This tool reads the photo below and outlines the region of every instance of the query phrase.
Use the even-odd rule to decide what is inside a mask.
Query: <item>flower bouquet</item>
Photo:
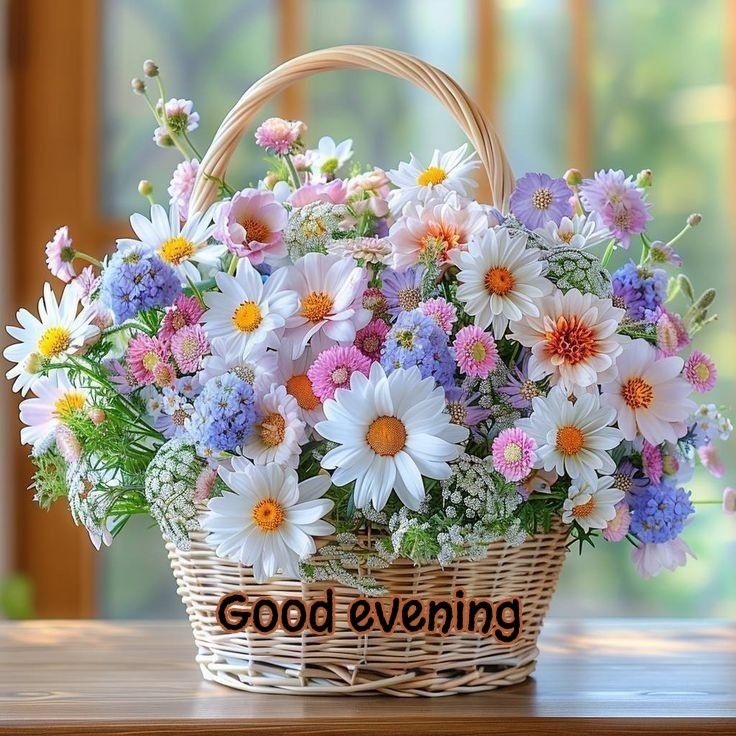
[[[45,246],[50,272],[65,284],[60,301],[47,283],[36,315],[21,309],[5,357],[14,364],[8,373],[21,395],[22,442],[31,447],[37,501],[44,508],[63,497],[96,546],[110,544],[133,514],[151,514],[163,533],[195,633],[204,676],[248,690],[444,694],[519,682],[534,668],[536,637],[568,545],[596,541],[631,544],[634,564],[645,577],[684,564],[690,551],[681,535],[694,510],[687,484],[697,458],[715,474],[720,470],[714,442],[728,436],[732,426],[716,406],[691,400],[714,386],[717,370],[709,357],[691,346],[692,337],[711,321],[712,289],[698,296],[680,268],[679,242],[700,219],[695,214],[668,243],[649,236],[651,173],[527,174],[514,184],[497,140],[479,112],[446,75],[410,57],[387,50],[343,47],[293,60],[254,86],[227,117],[202,163],[190,136],[199,123],[191,101],[165,98],[156,64],[145,63],[147,81],[134,80],[134,90],[149,100],[158,125],[153,139],[184,154],[172,177],[167,205],[157,203],[149,182],[139,185],[151,211],[130,217],[134,237],[122,237],[102,263],[79,250],[65,227]],[[304,123],[273,118],[259,124],[254,142],[269,154],[270,167],[255,187],[225,177],[228,156],[260,102],[295,78],[333,66],[362,66],[404,76],[432,91],[454,90],[453,112],[468,130],[482,160],[465,147],[386,170],[353,164],[353,143],[322,137],[313,149]],[[526,629],[509,648],[471,633],[447,637],[361,635],[344,627],[330,637],[223,632],[214,622],[216,601],[229,590],[286,597],[319,595],[330,584],[342,606],[353,597],[420,593],[522,596]],[[495,207],[473,200],[474,176],[482,162],[494,186]],[[617,248],[638,256],[610,274],[607,263]],[[161,100],[149,99],[151,85],[159,85]]]

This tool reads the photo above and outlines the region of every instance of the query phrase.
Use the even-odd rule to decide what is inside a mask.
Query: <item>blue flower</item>
[[[387,268],[381,275],[382,283],[381,288],[389,307],[390,314],[396,316],[403,311],[410,311],[416,309],[422,301],[421,287],[424,270],[424,266],[416,266],[399,272]]]
[[[632,516],[630,530],[640,540],[645,543],[663,543],[674,539],[680,535],[687,519],[695,510],[690,498],[690,491],[664,483],[658,486],[652,484],[645,490],[632,495],[630,503]]]
[[[409,368],[416,365],[419,369],[423,379],[431,375],[438,384],[447,387],[453,384],[455,364],[450,350],[445,332],[430,318],[425,316],[418,308],[412,311],[400,313],[397,321],[387,335],[382,354],[381,363],[387,374],[398,368]]]
[[[666,298],[668,276],[666,271],[660,268],[639,267],[631,260],[613,273],[612,278],[613,294],[623,300],[628,316],[632,319],[638,321],[656,321],[658,314],[658,309],[664,302]]]
[[[113,311],[118,323],[133,318],[142,310],[170,305],[181,292],[179,277],[174,270],[154,253],[140,246],[134,246],[117,251],[111,258],[102,276],[101,287],[101,296],[104,301]]]
[[[210,379],[194,402],[194,410],[188,425],[188,432],[199,454],[207,458],[222,452],[233,451],[242,445],[251,433],[256,419],[256,413],[254,403],[254,392],[252,386],[240,378],[234,373],[230,372]]]

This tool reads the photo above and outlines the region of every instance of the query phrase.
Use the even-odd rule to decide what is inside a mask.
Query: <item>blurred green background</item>
[[[654,172],[654,237],[666,240],[677,232],[691,211],[701,211],[705,220],[680,247],[696,288],[717,287],[721,322],[703,334],[699,346],[717,358],[721,379],[713,401],[735,406],[733,259],[732,212],[736,167],[730,146],[735,124],[733,80],[728,78],[729,47],[735,43],[727,0],[603,0],[587,2],[560,0],[305,0],[295,3],[254,0],[108,0],[103,3],[103,84],[100,92],[104,115],[101,156],[102,205],[109,215],[123,219],[143,206],[135,188],[140,178],[149,178],[162,196],[178,156],[153,147],[151,118],[142,100],[132,99],[127,86],[145,58],[155,58],[164,74],[168,96],[192,98],[203,122],[193,138],[203,151],[222,118],[245,88],[277,63],[277,41],[285,23],[295,27],[300,51],[344,43],[373,43],[405,50],[443,68],[492,106],[516,175],[536,169],[559,175],[570,166],[622,168],[631,173],[650,167]],[[646,582],[638,579],[631,564],[629,545],[601,545],[579,557],[572,552],[552,607],[555,615],[714,617],[736,617],[736,522],[715,503],[701,506],[685,536],[698,558],[685,569]],[[451,119],[430,97],[396,80],[363,72],[337,73],[315,77],[303,86],[301,118],[308,124],[312,144],[322,135],[353,139],[357,160],[389,168],[412,153],[427,157],[435,147],[448,150],[464,140]],[[98,583],[100,615],[107,617],[183,617],[158,531],[139,518],[100,558]],[[736,463],[729,457],[732,446],[723,448],[728,474],[718,481],[701,474],[694,481],[694,497],[703,501],[719,501],[723,485],[734,484]],[[257,180],[264,162],[250,139],[242,144],[229,180],[244,183]],[[478,61],[495,58],[495,72]],[[575,34],[583,23],[585,45]],[[585,160],[569,160],[572,150]]]

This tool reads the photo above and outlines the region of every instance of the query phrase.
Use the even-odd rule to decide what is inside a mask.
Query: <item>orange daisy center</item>
[[[314,323],[322,321],[331,311],[333,304],[333,300],[331,296],[324,292],[311,292],[302,299],[302,316]]]
[[[581,321],[576,315],[568,317],[562,316],[558,318],[553,330],[546,335],[547,343],[547,352],[551,355],[559,356],[568,364],[575,365],[591,357],[596,351],[596,338],[593,329]]]
[[[577,454],[584,447],[584,433],[577,427],[569,425],[558,428],[556,436],[556,448],[561,454],[569,456]]]
[[[283,523],[285,519],[285,508],[279,501],[270,497],[260,500],[254,507],[252,511],[252,518],[256,525],[264,532],[272,532],[277,530]]]
[[[635,377],[630,379],[622,386],[621,393],[622,397],[629,408],[633,410],[642,409],[647,409],[652,403],[654,396],[653,386],[641,377]]]
[[[573,517],[578,518],[582,518],[590,516],[596,508],[596,503],[594,497],[591,497],[586,503],[574,506],[571,512]]]
[[[438,222],[429,224],[424,235],[419,242],[420,251],[424,251],[428,249],[432,252],[438,251],[437,255],[441,255],[446,260],[448,251],[456,247],[461,238],[461,234],[454,225]]]
[[[261,311],[258,305],[252,301],[244,301],[237,307],[232,316],[232,322],[238,331],[248,333],[255,331],[260,326],[262,319]]]
[[[405,426],[401,420],[392,416],[382,416],[375,419],[371,424],[366,435],[366,440],[368,444],[378,455],[385,456],[394,456],[405,447],[407,436]]]
[[[260,436],[263,443],[268,447],[275,447],[279,445],[283,442],[285,435],[286,423],[284,417],[279,413],[275,412],[266,416],[260,426]]]
[[[515,278],[509,269],[505,267],[492,267],[486,274],[484,280],[485,287],[489,293],[503,296],[510,292],[515,285]]]
[[[312,383],[306,374],[298,374],[289,378],[286,383],[286,389],[289,394],[293,396],[300,408],[304,410],[309,411],[316,409],[321,403],[313,391]]]
[[[240,223],[246,232],[246,238],[248,242],[254,241],[259,242],[265,242],[271,234],[270,229],[262,222],[246,216]]]

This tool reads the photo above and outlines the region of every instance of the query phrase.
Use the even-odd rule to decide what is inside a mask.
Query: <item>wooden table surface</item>
[[[181,622],[48,622],[0,623],[0,734],[157,734],[268,734],[311,735],[448,734],[595,734],[736,734],[736,622],[717,622],[594,620],[551,620],[545,626],[537,674],[524,684],[487,693],[434,699],[402,699],[387,697],[318,697],[248,694],[203,681],[194,662],[194,649],[188,626]]]

